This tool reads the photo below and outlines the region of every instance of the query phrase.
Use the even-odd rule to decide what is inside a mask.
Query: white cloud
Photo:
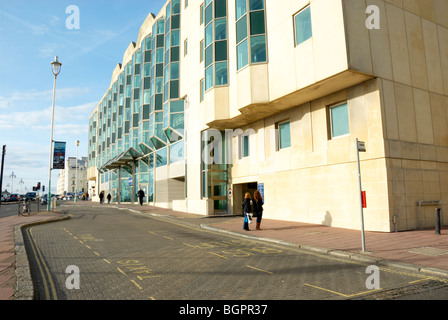
[[[22,92],[16,92],[12,93],[10,97],[6,98],[4,97],[0,97],[0,109],[10,108],[11,107],[15,108],[19,107],[21,103],[33,101],[52,101],[53,93],[53,89],[41,91],[33,90]],[[57,89],[56,94],[56,99],[68,99],[81,96],[86,94],[89,92],[89,88],[85,87],[73,87],[71,88],[65,88]]]

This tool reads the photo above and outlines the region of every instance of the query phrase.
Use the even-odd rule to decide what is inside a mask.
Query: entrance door
[[[243,215],[242,207],[242,203],[244,199],[246,192],[249,192],[250,196],[253,201],[253,197],[254,193],[257,189],[258,183],[256,182],[249,182],[247,183],[237,184],[233,185],[233,198],[234,196],[233,205],[233,210],[234,214],[239,214]]]

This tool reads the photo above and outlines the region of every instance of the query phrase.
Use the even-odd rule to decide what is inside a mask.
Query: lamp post
[[[75,200],[73,201],[77,202],[78,196],[78,149],[80,141],[78,140],[76,140],[76,171],[76,175],[75,192]]]
[[[56,79],[61,70],[62,65],[59,61],[58,56],[56,56],[53,62],[51,62],[52,69],[51,70],[54,76],[53,96],[52,111],[51,133],[50,146],[50,151],[49,172],[48,194],[47,199],[47,211],[50,211],[51,205],[51,179],[52,159],[53,135],[54,117],[55,101],[56,83]]]
[[[13,171],[12,173],[9,177],[11,178],[11,186],[12,184],[11,189],[12,193],[14,193],[13,188],[14,177],[15,179],[16,177],[16,176]]]

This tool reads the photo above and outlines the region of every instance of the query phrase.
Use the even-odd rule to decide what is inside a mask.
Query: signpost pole
[[[360,209],[361,217],[361,224],[362,244],[362,251],[364,252],[366,251],[365,246],[365,242],[364,223],[363,209],[362,192],[361,176],[360,165],[359,152],[365,152],[365,147],[364,142],[359,142],[357,137],[356,139],[356,144],[357,164],[358,172],[359,192]]]

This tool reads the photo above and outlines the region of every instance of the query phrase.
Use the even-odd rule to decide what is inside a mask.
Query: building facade
[[[90,117],[88,175],[96,197],[100,191],[111,192],[113,202],[135,202],[138,188],[144,189],[147,204],[207,215],[222,213],[240,214],[243,194],[260,189],[264,197],[264,217],[359,229],[361,221],[356,139],[365,142],[366,151],[359,154],[362,188],[366,195],[366,207],[363,211],[365,229],[375,231],[407,230],[433,226],[435,206],[442,206],[443,221],[447,221],[448,185],[448,2],[441,0],[300,0],[286,1],[252,0],[170,0],[157,15],[149,14],[142,25],[136,42],[131,43],[113,72],[110,86]]]
[[[76,181],[78,181],[78,191],[87,193],[87,162],[88,164],[87,157],[83,157],[80,159],[76,159],[76,157],[68,157],[65,162],[65,168],[60,170],[59,171],[58,179],[57,184],[57,194],[62,196],[63,195],[70,194],[74,195],[76,192]],[[76,176],[76,169],[77,171],[78,174]]]

